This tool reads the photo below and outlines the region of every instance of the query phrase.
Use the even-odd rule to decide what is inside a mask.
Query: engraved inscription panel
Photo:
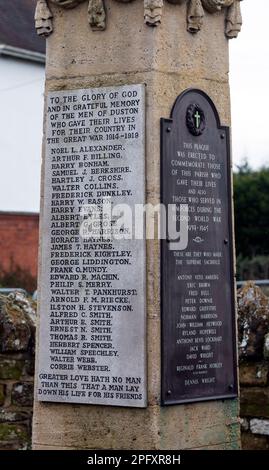
[[[137,407],[147,406],[146,387],[145,274],[145,241],[131,238],[127,228],[120,225],[120,210],[110,219],[107,212],[110,203],[112,210],[120,204],[128,205],[132,211],[135,204],[145,204],[145,91],[143,85],[124,86],[90,89],[67,90],[51,92],[46,96],[46,113],[43,216],[42,225],[40,296],[40,350],[37,381],[37,398],[41,401],[66,402]]]
[[[183,234],[184,224],[187,231],[187,246],[177,249],[172,243],[167,231],[167,239],[162,242],[162,404],[172,404],[237,396],[236,355],[233,256],[233,245],[230,168],[229,129],[220,125],[219,118],[215,107],[209,97],[199,90],[190,90],[179,96],[173,108],[171,119],[162,119],[162,166],[161,170],[162,202],[168,207],[174,205],[173,220],[176,224],[177,231]]]

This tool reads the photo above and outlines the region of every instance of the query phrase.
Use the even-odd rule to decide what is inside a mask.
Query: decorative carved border
[[[236,38],[241,29],[242,19],[240,5],[240,0],[167,0],[170,4],[179,5],[185,3],[187,8],[187,29],[190,33],[194,34],[201,30],[205,13],[205,10],[212,14],[220,11],[226,8],[225,33],[228,38]],[[71,9],[77,6],[85,0],[37,0],[35,19],[36,29],[38,35],[48,37],[53,31],[53,23],[52,25],[53,16],[49,7],[50,2],[62,8]],[[88,0],[88,21],[91,27],[95,31],[106,29],[106,17],[105,0]],[[156,26],[160,24],[162,19],[164,0],[144,0],[144,21],[147,26]],[[127,3],[135,0],[115,0],[122,3]]]

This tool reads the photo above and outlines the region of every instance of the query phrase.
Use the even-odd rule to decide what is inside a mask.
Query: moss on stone
[[[24,364],[23,361],[21,361],[13,359],[5,359],[0,361],[0,379],[4,380],[7,379],[12,379],[17,380],[21,378],[22,373]]]
[[[24,443],[28,443],[29,439],[29,435],[25,426],[6,423],[2,423],[1,425],[0,423],[0,441],[9,441],[14,442],[12,441],[17,441],[21,444]]]

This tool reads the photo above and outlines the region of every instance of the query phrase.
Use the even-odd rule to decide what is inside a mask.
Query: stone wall
[[[241,408],[240,413],[241,417],[242,437],[242,448],[245,449],[269,450],[269,298],[264,295],[261,290],[252,283],[247,283],[238,293],[238,313],[240,372],[240,387],[241,397],[240,402]]]
[[[7,449],[26,449],[31,447],[31,434],[34,370],[35,320],[35,306],[21,295],[11,295],[7,298],[0,297],[0,450]],[[242,444],[243,449],[252,449],[269,450],[269,299],[251,282],[238,291],[238,316],[240,371]]]
[[[12,295],[8,297],[1,296],[0,299],[0,450],[4,450],[27,449],[31,447],[31,432],[33,397],[34,367],[35,305],[20,294]]]

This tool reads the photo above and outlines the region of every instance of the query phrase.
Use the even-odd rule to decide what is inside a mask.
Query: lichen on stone
[[[11,352],[26,351],[30,348],[34,348],[34,342],[36,318],[36,303],[20,292],[16,292],[7,296],[1,295],[0,298],[1,302],[0,311],[0,351],[5,352]]]
[[[241,359],[245,358],[252,359],[263,359],[264,340],[269,331],[269,299],[265,296],[260,288],[256,286],[254,282],[247,282],[238,292],[238,322],[239,344],[239,355]]]

